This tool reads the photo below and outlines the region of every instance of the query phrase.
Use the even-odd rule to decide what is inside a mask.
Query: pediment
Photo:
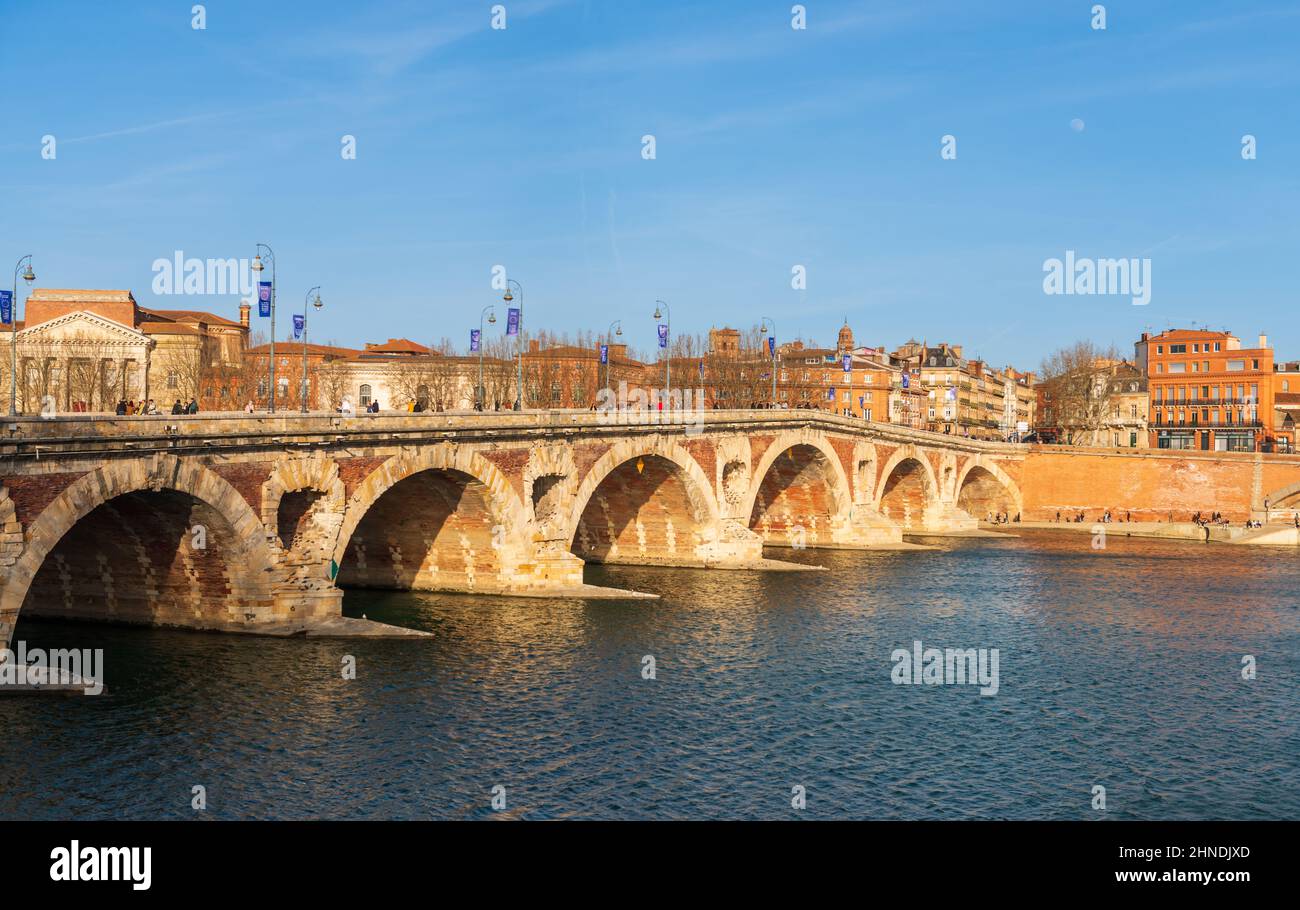
[[[87,311],[79,311],[65,314],[33,326],[22,329],[18,334],[19,343],[69,343],[86,342],[136,346],[140,345],[151,346],[153,342],[148,336],[122,324]]]

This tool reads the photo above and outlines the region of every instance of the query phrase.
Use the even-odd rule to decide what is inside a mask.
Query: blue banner
[[[658,346],[661,348],[666,348],[668,339],[668,326],[664,324],[658,324]]]
[[[700,379],[703,379],[705,375],[705,363],[702,358],[699,362],[698,367],[699,375]]]
[[[852,369],[852,358],[850,354],[843,354],[843,371],[848,374]]]
[[[901,378],[901,384],[903,389],[908,389],[910,380],[908,372],[903,372]]]
[[[8,325],[13,322],[13,296],[11,291],[7,290],[0,290],[0,324]]]
[[[293,314],[293,336],[296,341],[302,338],[305,326],[305,315]]]
[[[769,336],[767,340],[768,344],[769,352],[769,356],[774,356],[775,352],[775,340],[774,336]]]
[[[520,320],[520,310],[517,308],[508,308],[507,329],[506,336],[515,336],[519,334]]]
[[[475,329],[471,329],[470,334],[470,353],[480,352],[481,330]]]
[[[608,364],[608,345],[602,343],[599,348],[600,364]]]
[[[268,281],[263,281],[258,283],[258,293],[259,317],[266,318],[271,315],[271,292],[272,284]]]
[[[828,389],[827,396],[827,401],[834,401],[836,393],[834,388],[830,388],[832,389]]]

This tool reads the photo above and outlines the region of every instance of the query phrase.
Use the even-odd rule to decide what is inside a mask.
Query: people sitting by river
[[[149,399],[146,406],[145,413],[150,416],[158,416],[160,412],[154,400],[153,399]]]
[[[180,415],[184,413],[184,406],[179,398],[175,400],[171,410],[171,415]]]
[[[251,399],[246,402],[244,408],[244,412],[248,414],[253,414],[255,409],[253,403]]]
[[[117,416],[122,416],[126,415],[126,403],[125,399],[119,399],[115,412]]]

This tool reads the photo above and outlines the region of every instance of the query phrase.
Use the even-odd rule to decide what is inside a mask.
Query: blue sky
[[[1091,2],[807,2],[807,30],[791,29],[791,3],[760,0],[505,0],[507,29],[491,29],[491,2],[207,3],[206,30],[191,29],[190,2],[7,0],[0,72],[8,104],[0,145],[0,262],[34,252],[40,287],[132,288],[141,304],[235,314],[237,297],[153,296],[151,263],[181,250],[197,258],[252,257],[256,240],[271,243],[279,257],[280,337],[308,288],[320,284],[326,309],[312,321],[313,339],[352,344],[395,337],[464,342],[482,307],[499,299],[489,282],[496,263],[524,285],[527,327],[601,332],[617,317],[632,345],[653,349],[655,298],[671,301],[674,333],[775,318],[779,337],[831,341],[846,315],[860,342],[893,346],[911,337],[964,344],[966,354],[1033,369],[1049,350],[1084,337],[1128,349],[1140,330],[1205,323],[1251,340],[1265,330],[1282,358],[1300,357],[1297,313],[1300,5],[1289,3],[1108,2],[1106,31],[1091,29]],[[1082,257],[1151,258],[1152,303],[1136,308],[1126,296],[1045,296],[1042,263],[1070,249]],[[1258,159],[1242,160],[1242,135],[1257,137]],[[957,159],[940,158],[941,136],[956,136]],[[807,290],[791,289],[792,266],[806,266]],[[340,157],[342,135],[356,136],[356,160]],[[642,135],[656,136],[656,159],[642,159]],[[55,160],[40,157],[45,134],[58,140]]]

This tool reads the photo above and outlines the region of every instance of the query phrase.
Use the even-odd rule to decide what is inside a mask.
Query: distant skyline
[[[1280,361],[1300,358],[1295,272],[1300,148],[1300,8],[1288,3],[1106,2],[1106,30],[1092,28],[1092,3],[806,2],[806,30],[791,28],[791,2],[504,0],[506,28],[493,29],[493,2],[206,3],[206,29],[193,29],[191,3],[22,1],[8,3],[0,76],[10,91],[0,145],[0,288],[18,256],[32,252],[39,287],[129,288],[143,307],[208,310],[235,319],[238,295],[153,295],[154,260],[252,258],[259,240],[278,254],[280,339],[311,286],[320,285],[325,310],[309,315],[310,340],[351,346],[403,336],[426,344],[447,336],[463,349],[484,305],[498,304],[497,334],[506,325],[494,265],[524,285],[526,330],[603,333],[615,318],[636,350],[655,351],[655,298],[670,301],[674,335],[774,319],[779,342],[798,337],[830,346],[846,316],[859,344],[952,343],[994,365],[1036,369],[1047,352],[1084,338],[1128,352],[1141,332],[1196,325],[1230,330],[1246,343],[1266,332]],[[1044,262],[1065,258],[1150,260],[1148,306],[1133,306],[1135,294],[1046,295]],[[355,161],[341,156],[345,136],[355,137]],[[806,270],[806,290],[791,287],[794,268]],[[955,139],[956,159],[944,159],[945,135]],[[654,136],[654,160],[643,157],[646,136]],[[1258,157],[1241,155],[1248,134]]]

